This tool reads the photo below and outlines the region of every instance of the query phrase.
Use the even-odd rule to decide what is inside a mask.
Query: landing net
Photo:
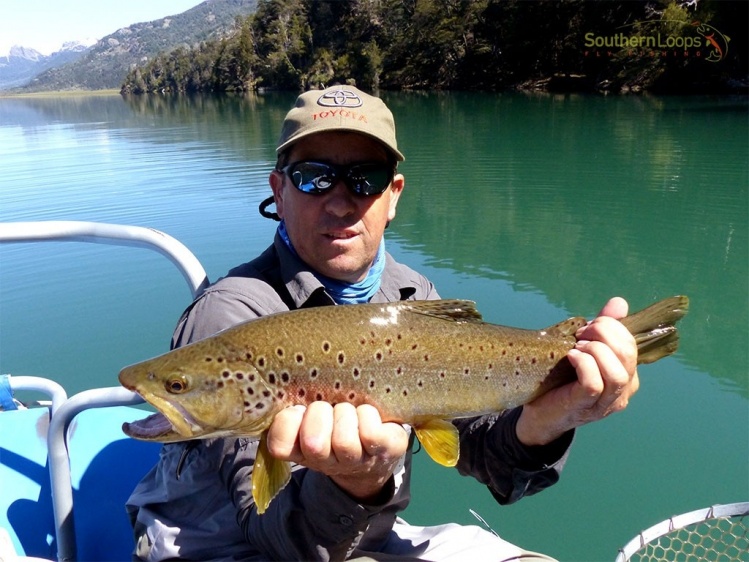
[[[749,562],[749,502],[745,502],[714,506],[675,516],[643,531],[620,550],[615,562],[638,562],[700,562],[704,561],[717,562]]]

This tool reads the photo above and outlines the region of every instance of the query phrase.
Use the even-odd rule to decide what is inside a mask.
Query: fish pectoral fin
[[[271,502],[288,483],[291,475],[291,466],[289,462],[279,460],[271,456],[266,444],[267,432],[263,432],[260,440],[252,474],[252,493],[258,514],[264,514]]]
[[[458,430],[451,422],[440,419],[433,419],[413,427],[420,442],[431,458],[436,462],[444,466],[451,467],[456,465],[459,457],[460,447]]]

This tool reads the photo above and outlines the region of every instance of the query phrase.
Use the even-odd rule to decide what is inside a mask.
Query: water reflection
[[[425,262],[452,273],[507,280],[520,290],[542,292],[550,302],[572,313],[593,314],[607,296],[620,293],[638,307],[676,292],[690,295],[693,309],[684,324],[682,358],[747,396],[747,350],[749,255],[747,216],[747,101],[734,99],[509,95],[383,92],[396,115],[400,145],[408,160],[402,165],[408,186],[389,236],[404,247],[426,253]],[[235,175],[234,183],[179,179],[180,189],[242,199],[249,188],[259,200],[267,191],[266,173],[274,158],[273,147],[283,116],[295,97],[291,92],[258,96],[102,97],[0,99],[1,125],[21,127],[27,136],[60,122],[92,132],[86,140],[102,152],[113,137],[144,145],[133,161],[102,165],[97,182],[111,165],[123,166],[122,173],[143,173],[148,190],[161,190],[165,212],[173,213],[173,175],[193,173],[190,163],[220,161],[220,167],[210,174]],[[106,197],[91,202],[91,214],[104,205]]]

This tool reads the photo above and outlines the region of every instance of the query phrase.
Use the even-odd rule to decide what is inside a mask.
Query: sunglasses
[[[284,167],[280,170],[288,177],[296,188],[305,193],[312,194],[323,194],[332,189],[338,180],[343,181],[349,190],[358,196],[374,196],[384,193],[392,181],[395,173],[394,167],[386,163],[364,163],[347,166],[337,166],[324,163],[309,161],[300,161]]]

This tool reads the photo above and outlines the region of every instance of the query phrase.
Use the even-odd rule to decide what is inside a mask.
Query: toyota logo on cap
[[[350,90],[340,90],[327,92],[320,97],[317,102],[319,106],[328,107],[341,107],[352,108],[359,107],[363,105],[361,98],[355,93]]]

